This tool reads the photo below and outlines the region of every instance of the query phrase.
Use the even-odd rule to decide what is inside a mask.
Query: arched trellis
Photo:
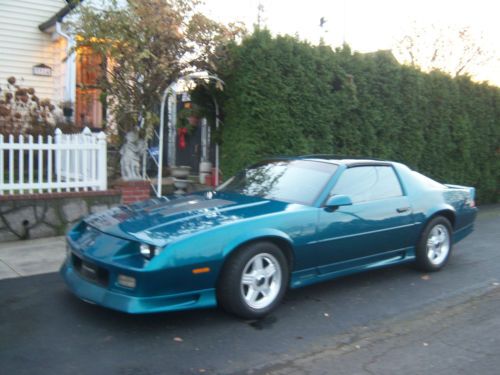
[[[218,82],[223,85],[226,83],[216,75],[206,71],[200,71],[187,74],[179,78],[168,86],[165,90],[162,97],[160,113],[159,143],[158,154],[158,169],[156,193],[159,198],[162,193],[163,146],[165,118],[164,120],[165,105],[170,97],[174,98],[174,102],[169,112],[168,121],[168,128],[171,133],[169,139],[169,152],[175,152],[175,131],[176,115],[175,104],[176,90],[173,88],[181,82],[193,82],[202,80],[206,82],[213,81]],[[219,144],[215,143],[215,185],[219,185]],[[220,124],[219,113],[219,107],[216,98],[212,97],[215,109],[215,124],[217,130]]]

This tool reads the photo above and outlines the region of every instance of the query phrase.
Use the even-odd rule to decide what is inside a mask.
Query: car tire
[[[281,249],[272,242],[264,241],[249,244],[239,249],[229,257],[223,269],[217,285],[217,297],[219,305],[228,312],[245,319],[256,319],[264,317],[276,308],[283,298],[289,284],[289,269],[287,260]]]
[[[441,270],[447,263],[450,257],[452,249],[452,227],[448,219],[442,216],[437,216],[428,222],[418,242],[416,250],[416,260],[415,264],[419,270],[427,272],[433,272]]]

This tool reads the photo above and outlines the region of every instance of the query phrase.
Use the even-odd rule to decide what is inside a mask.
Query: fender
[[[451,212],[455,218],[456,219],[457,214],[456,210],[452,205],[444,203],[445,204],[441,204],[437,207],[433,207],[433,208],[428,210],[425,214],[425,220],[423,224],[425,225],[430,219],[438,213],[444,211]],[[452,225],[453,228],[454,226],[453,220],[450,220]]]
[[[258,240],[259,238],[272,237],[278,238],[284,240],[290,244],[291,248],[293,248],[293,242],[291,238],[285,233],[281,231],[274,228],[263,228],[241,234],[225,245],[222,251],[222,257],[225,258],[233,251],[243,244],[254,240]]]

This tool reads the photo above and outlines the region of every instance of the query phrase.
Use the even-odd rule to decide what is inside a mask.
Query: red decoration
[[[178,128],[179,144],[180,149],[185,149],[186,147],[186,136],[188,131],[187,128]]]

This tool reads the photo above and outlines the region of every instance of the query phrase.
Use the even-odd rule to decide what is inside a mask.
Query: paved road
[[[443,272],[425,275],[405,266],[370,272],[290,292],[285,302],[272,316],[257,322],[240,321],[218,310],[208,310],[146,316],[129,316],[83,303],[69,294],[56,273],[0,280],[0,372],[6,374],[139,374],[385,374],[498,374],[500,362],[500,212],[498,208],[482,211],[475,233],[458,245],[449,264]]]

